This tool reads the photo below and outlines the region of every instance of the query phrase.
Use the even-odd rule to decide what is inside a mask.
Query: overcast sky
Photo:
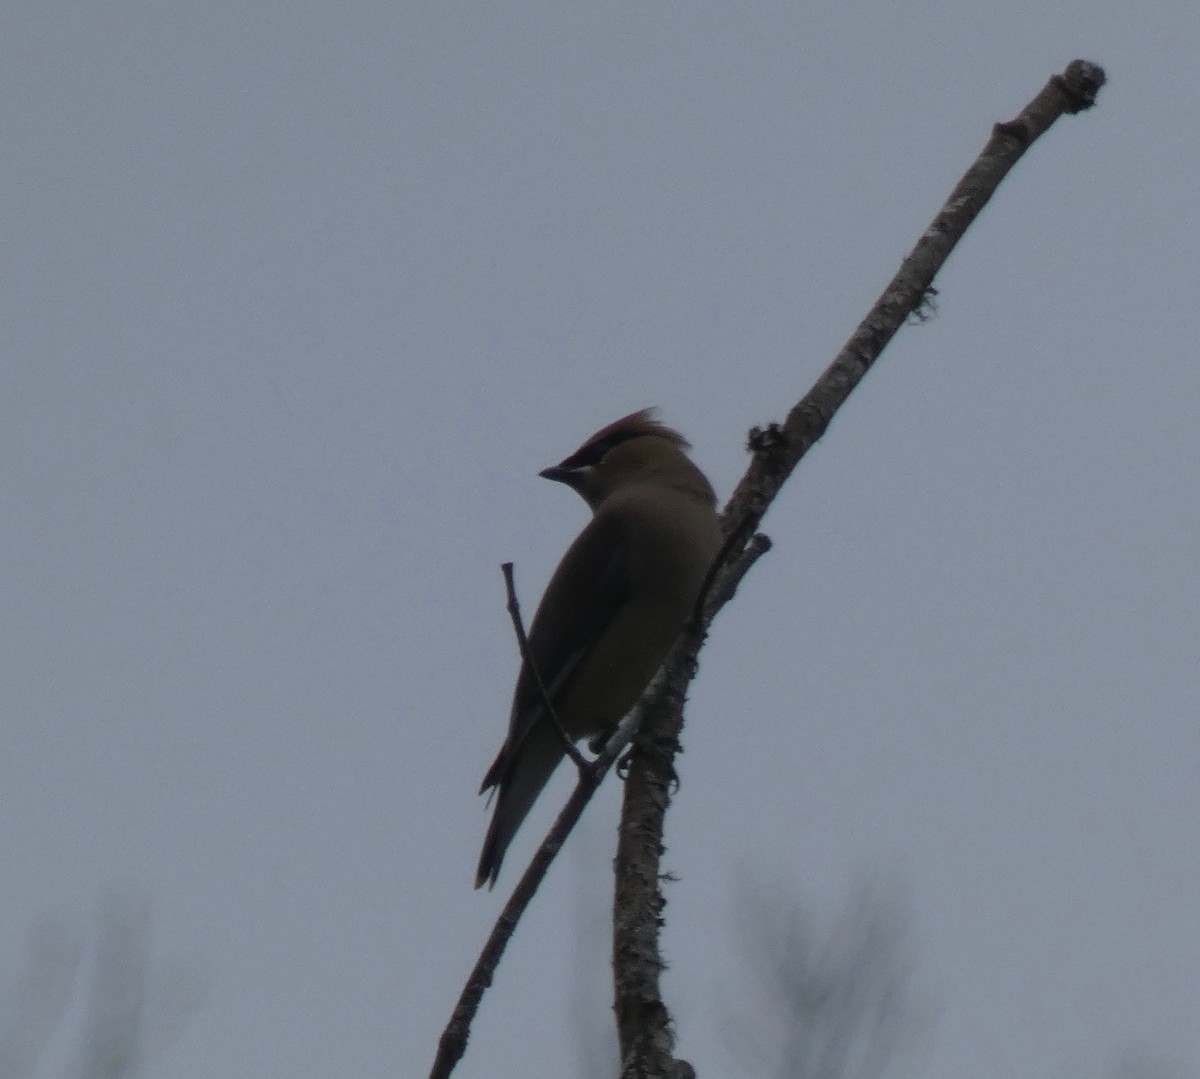
[[[1076,1079],[1143,1053],[1200,1076],[1200,380],[1195,327],[1200,278],[1200,16],[1191,0],[765,3],[62,3],[10,4],[0,34],[4,289],[0,290],[0,686],[0,1000],[13,1016],[30,947],[86,954],[107,895],[149,909],[152,981],[187,1020],[173,1039],[163,1019],[143,1074],[157,1078],[419,1076],[493,918],[566,787],[560,776],[515,844],[495,894],[470,889],[487,815],[475,790],[503,735],[516,660],[498,565],[511,558],[528,607],[587,513],[580,499],[535,476],[616,415],[658,403],[725,497],[745,466],[745,430],[780,417],[831,359],[989,135],[1077,55],[1103,63],[1111,80],[1094,112],[1060,121],[1007,179],[939,280],[938,318],[903,332],[803,464],[763,525],[776,543],[714,628],[690,702],[681,790],[668,821],[667,989],[682,1052],[703,1075],[745,1075],[721,1033],[737,1008],[739,887],[759,880],[824,919],[865,876],[908,896],[920,987],[936,1016],[919,1073],[932,1079]],[[618,783],[611,780],[521,925],[479,1018],[460,1076],[584,1076],[585,1026],[608,1024],[604,924]],[[41,1079],[66,1077],[80,995],[41,1059]]]

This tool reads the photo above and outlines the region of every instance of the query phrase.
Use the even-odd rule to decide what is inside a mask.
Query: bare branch
[[[791,409],[783,424],[753,431],[749,443],[755,459],[733,494],[723,516],[726,532],[755,529],[774,497],[802,457],[824,433],[835,414],[909,316],[922,308],[937,272],[1007,174],[1029,148],[1061,115],[1089,109],[1106,78],[1102,69],[1089,61],[1075,60],[1059,75],[1055,75],[1014,121],[996,124],[989,142],[955,188],[871,310],[808,394]]]
[[[1009,170],[1058,117],[1090,107],[1106,78],[1099,66],[1078,59],[1051,80],[1015,120],[997,125],[982,153],[963,177],[865,319],[807,395],[792,408],[783,424],[751,431],[749,446],[755,457],[722,515],[726,535],[751,535],[798,462],[825,432],[835,414],[909,316],[922,309],[932,291],[934,277]],[[674,1061],[670,1015],[659,994],[659,974],[665,965],[658,951],[658,934],[666,901],[659,888],[664,815],[670,799],[687,686],[695,672],[707,625],[728,598],[719,598],[725,577],[738,567],[737,560],[717,577],[703,623],[686,635],[687,648],[673,656],[659,705],[651,710],[638,742],[653,747],[653,752],[637,754],[626,783],[615,870],[617,908],[614,913],[614,1002],[622,1053],[622,1079],[671,1079],[682,1062]]]
[[[680,1079],[693,1071],[686,1062],[673,1060],[669,1014],[659,995],[658,978],[663,966],[656,943],[664,900],[658,887],[664,816],[668,803],[687,687],[695,673],[698,653],[714,615],[731,599],[740,580],[771,543],[754,532],[773,499],[804,454],[823,435],[835,413],[909,316],[922,308],[938,270],[1006,174],[1029,147],[1059,116],[1089,108],[1106,77],[1098,65],[1076,60],[1050,82],[1014,121],[996,125],[988,145],[955,189],[867,317],[807,395],[791,409],[783,424],[750,432],[753,460],[722,515],[726,536],[747,538],[745,548],[730,543],[705,601],[703,617],[688,627],[642,698],[597,759],[580,771],[577,785],[502,912],[443,1032],[430,1079],[448,1077],[465,1051],[470,1025],[518,920],[600,781],[637,731],[639,745],[627,780],[616,868],[617,908],[614,915],[615,1008],[621,1045],[623,1079]]]
[[[610,739],[598,757],[580,772],[576,786],[515,888],[497,920],[463,990],[439,1042],[439,1048],[429,1079],[446,1079],[465,1051],[470,1028],[483,994],[491,983],[496,968],[521,917],[562,846],[603,778],[629,742],[652,691],[659,681],[657,676],[639,703]]]

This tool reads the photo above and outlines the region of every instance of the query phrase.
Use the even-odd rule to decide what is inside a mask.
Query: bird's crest
[[[664,438],[684,450],[690,449],[690,444],[680,433],[657,420],[657,408],[649,407],[630,414],[615,421],[591,436],[572,454],[561,463],[567,467],[579,467],[597,463],[617,445],[634,438],[650,436]]]

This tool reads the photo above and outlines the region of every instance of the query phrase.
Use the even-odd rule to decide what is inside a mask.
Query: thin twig
[[[532,654],[524,626],[515,589],[513,562],[504,562],[501,567],[505,582],[507,597],[507,607],[517,639],[522,660],[532,674],[540,694],[542,703],[546,713],[561,739],[566,753],[581,774],[586,773],[594,767],[594,763],[584,758],[566,731],[555,709],[546,686]]]

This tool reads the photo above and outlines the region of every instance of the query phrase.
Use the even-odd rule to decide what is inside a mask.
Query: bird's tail
[[[538,723],[514,752],[512,759],[500,772],[495,810],[484,843],[475,880],[475,887],[493,886],[510,842],[565,753],[560,735],[549,723]],[[494,766],[489,776],[499,770]]]

